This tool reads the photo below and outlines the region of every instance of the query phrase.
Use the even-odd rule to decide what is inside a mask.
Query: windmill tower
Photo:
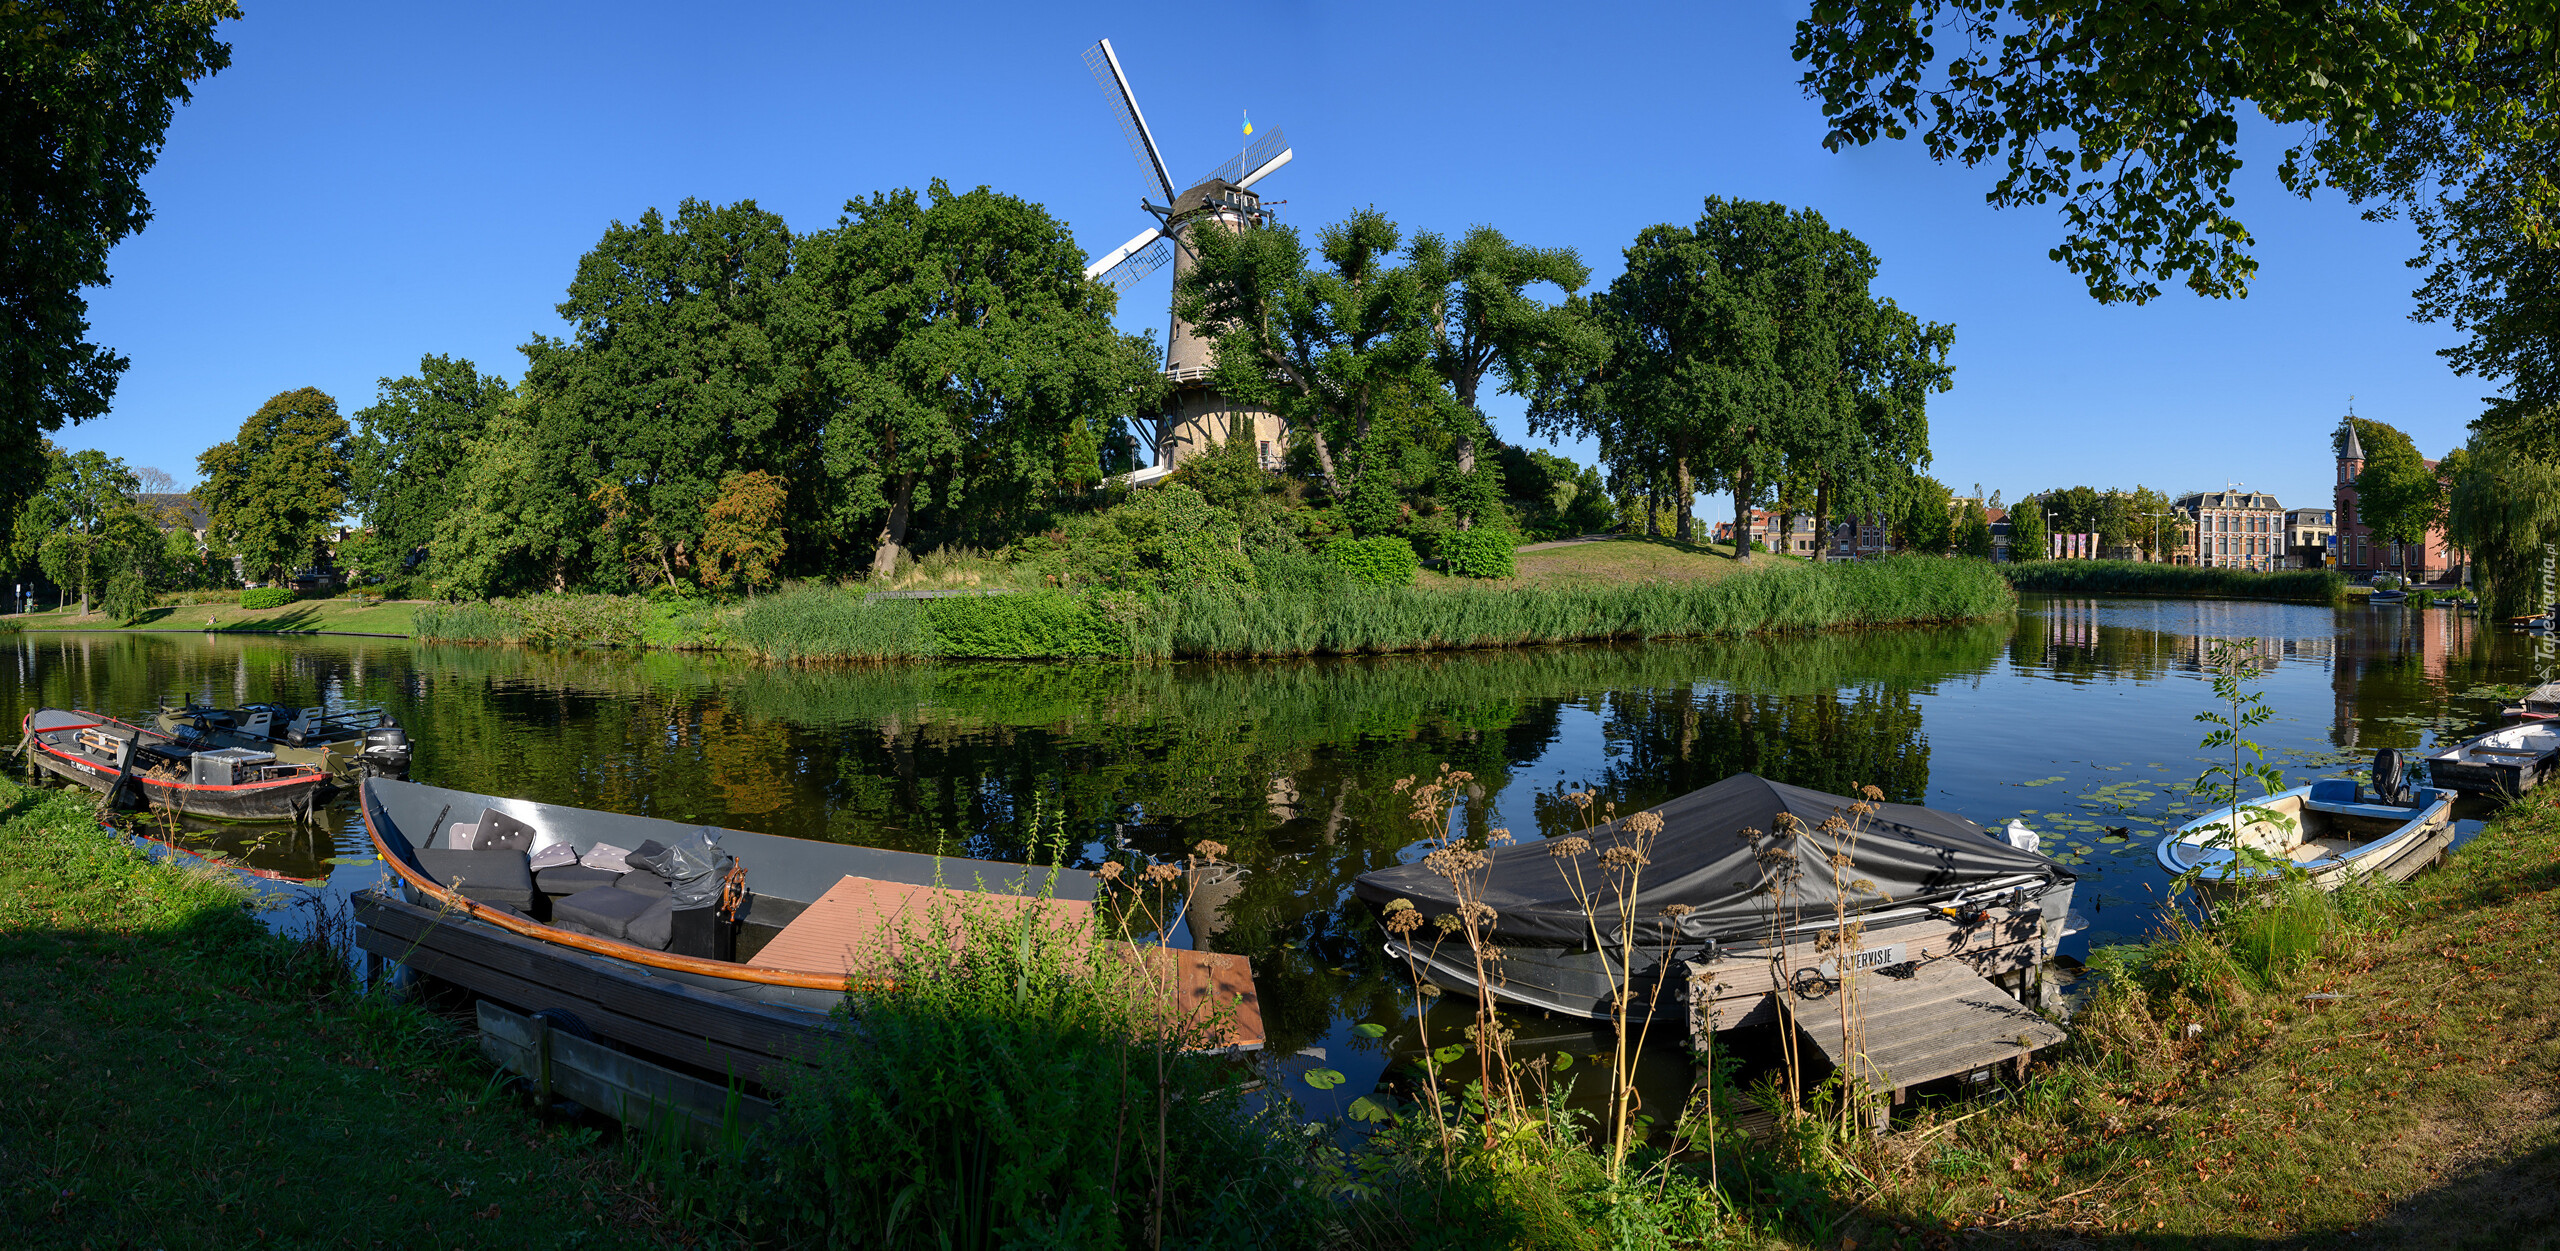
[[[1200,229],[1252,229],[1267,219],[1260,198],[1251,188],[1294,158],[1279,129],[1272,128],[1218,167],[1178,192],[1110,42],[1106,38],[1085,52],[1084,59],[1118,119],[1140,168],[1144,192],[1139,206],[1157,222],[1087,267],[1086,275],[1125,290],[1172,261],[1176,290],[1199,256],[1193,241]],[[1266,408],[1234,402],[1207,385],[1213,358],[1212,342],[1176,316],[1169,323],[1165,374],[1174,387],[1149,441],[1155,466],[1133,477],[1138,481],[1157,480],[1187,457],[1214,443],[1249,439],[1266,467],[1277,463],[1286,431],[1284,420]]]

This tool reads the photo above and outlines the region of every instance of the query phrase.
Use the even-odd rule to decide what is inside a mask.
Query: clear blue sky
[[[2045,253],[2060,235],[2052,213],[1984,207],[1985,172],[1935,167],[1909,142],[1832,155],[1787,51],[1802,5],[1379,5],[1143,6],[530,4],[405,6],[254,0],[229,31],[236,61],[180,112],[148,185],[157,219],[113,255],[114,286],[93,295],[94,337],[133,358],[111,415],[60,436],[193,481],[195,459],[276,391],[315,384],[352,413],[427,352],[459,354],[514,379],[528,335],[562,330],[554,309],[579,257],[611,222],[691,198],[757,201],[803,230],[831,225],[846,198],[941,177],[1043,201],[1097,255],[1142,228],[1135,167],[1078,54],[1111,36],[1178,178],[1204,172],[1235,149],[1239,109],[1288,133],[1297,161],[1261,187],[1303,229],[1372,203],[1405,225],[1454,232],[1484,221],[1525,242],[1576,247],[1605,283],[1643,225],[1693,219],[1708,194],[1810,205],[1883,258],[1879,289],[1919,315],[1958,326],[1956,388],[1933,403],[1934,474],[1961,490],[2146,484],[2175,492],[2239,481],[2297,506],[2326,504],[2331,474],[2327,437],[2345,406],[2408,431],[2430,457],[2458,444],[2487,387],[2451,373],[2434,353],[2452,332],[2408,322],[2412,236],[2333,199],[2304,204],[2273,187],[2271,146],[2249,168],[2240,213],[2259,236],[2262,273],[2248,300],[2101,308]],[[1170,276],[1161,273],[1123,298],[1125,325],[1163,328]],[[1502,402],[1498,424],[1523,439],[1516,400]]]

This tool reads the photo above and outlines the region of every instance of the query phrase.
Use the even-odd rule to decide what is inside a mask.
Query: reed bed
[[[2016,590],[2036,592],[2262,600],[2335,606],[2345,601],[2346,579],[2334,570],[2292,570],[2265,572],[2225,568],[2124,561],[2051,560],[1999,565],[1999,569]]]
[[[758,600],[740,621],[737,644],[770,659],[1072,658],[1209,659],[1371,654],[1658,638],[1727,636],[1836,627],[1977,620],[2010,612],[2015,599],[1994,567],[1978,560],[1904,559],[1823,567],[1789,562],[1707,584],[1664,582],[1609,587],[1471,586],[1449,589],[1367,587],[1304,595],[1239,592],[1198,592],[1150,600],[1043,592],[924,601],[868,600],[855,591],[810,587]]]

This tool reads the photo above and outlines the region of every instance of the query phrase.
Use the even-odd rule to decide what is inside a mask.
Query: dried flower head
[[[1636,814],[1627,819],[1627,828],[1632,832],[1639,835],[1647,835],[1659,833],[1664,825],[1663,819],[1658,812],[1648,810]]]
[[[1488,905],[1478,901],[1470,901],[1461,905],[1459,912],[1468,924],[1490,927],[1498,918],[1498,913]]]
[[[1178,865],[1158,863],[1148,865],[1142,875],[1142,880],[1149,883],[1162,883],[1169,882],[1182,876],[1183,871]]]
[[[1393,913],[1413,910],[1416,906],[1408,899],[1400,897],[1390,901],[1383,907],[1382,912]]]
[[[1825,833],[1836,835],[1846,832],[1849,828],[1849,823],[1843,815],[1836,812],[1823,820],[1818,828]]]
[[[1410,775],[1399,779],[1393,784],[1392,789],[1395,793],[1404,793],[1412,787],[1415,779]]]
[[[1862,819],[1873,815],[1879,809],[1876,804],[1864,801],[1860,801],[1850,805],[1848,812],[1852,815]]]
[[[1195,852],[1203,859],[1213,863],[1217,862],[1229,851],[1225,844],[1211,840],[1201,840],[1195,844]]]
[[[1744,841],[1756,841],[1764,836],[1765,832],[1755,827],[1744,827],[1736,832],[1736,837]]]
[[[1587,838],[1579,836],[1569,836],[1552,840],[1548,843],[1549,855],[1559,859],[1579,856],[1590,851],[1591,845]]]
[[[1860,794],[1866,799],[1873,801],[1883,801],[1886,795],[1880,788],[1870,784],[1860,786]]]
[[[1390,910],[1384,914],[1382,923],[1390,933],[1400,936],[1408,935],[1425,924],[1422,914],[1408,904],[1404,910]]]
[[[1689,904],[1673,903],[1664,906],[1660,911],[1663,917],[1676,921],[1692,913],[1694,909]]]
[[[1845,852],[1835,851],[1829,856],[1829,863],[1836,868],[1845,868],[1850,866],[1853,862],[1849,854]]]
[[[1606,868],[1613,870],[1626,870],[1650,863],[1635,847],[1623,843],[1609,847],[1601,853],[1600,862]]]
[[[1433,924],[1445,934],[1456,934],[1463,924],[1455,914],[1443,914],[1433,918]]]
[[[1115,860],[1104,862],[1094,870],[1095,875],[1106,882],[1116,881],[1121,875],[1123,871],[1123,865]]]
[[[1514,841],[1511,831],[1506,827],[1496,827],[1488,831],[1487,838],[1488,843],[1492,845],[1507,845]]]
[[[1786,811],[1781,811],[1776,816],[1774,823],[1777,827],[1779,833],[1783,835],[1793,833],[1801,827],[1802,822],[1794,813]]]
[[[1594,801],[1595,796],[1592,792],[1585,790],[1566,793],[1564,798],[1579,808],[1588,809]]]

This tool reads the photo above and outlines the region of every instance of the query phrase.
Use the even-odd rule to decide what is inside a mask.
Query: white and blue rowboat
[[[2542,782],[2560,765],[2560,725],[2546,719],[2507,726],[2426,756],[2430,780],[2440,787],[2467,792],[2518,797]]]
[[[2452,791],[2418,788],[2412,805],[2403,806],[2365,800],[2353,779],[2328,779],[2240,805],[2240,845],[2297,865],[2322,889],[2332,889],[2352,877],[2378,876],[2402,881],[2435,860],[2450,840]],[[2272,871],[2240,867],[2228,842],[2234,808],[2223,808],[2201,817],[2161,839],[2157,851],[2159,863],[2174,876],[2196,871],[2200,887],[2226,889],[2274,877]]]

